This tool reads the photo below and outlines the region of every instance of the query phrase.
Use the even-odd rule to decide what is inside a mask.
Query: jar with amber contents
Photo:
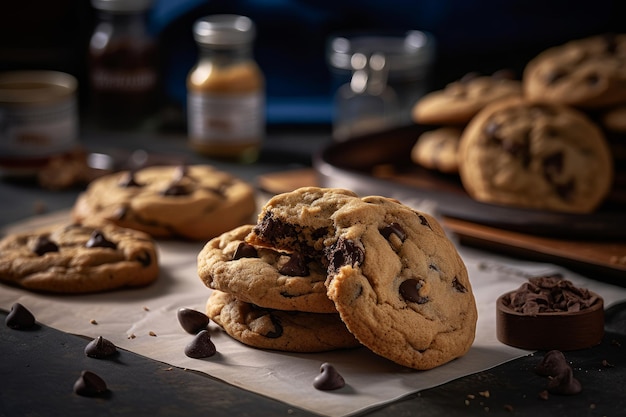
[[[199,20],[194,24],[193,31],[194,37],[199,47],[199,61],[190,72],[187,79],[187,115],[189,140],[192,148],[205,156],[250,163],[256,161],[265,133],[265,81],[261,70],[252,56],[252,46],[255,35],[255,25],[248,17],[236,15],[212,15]]]

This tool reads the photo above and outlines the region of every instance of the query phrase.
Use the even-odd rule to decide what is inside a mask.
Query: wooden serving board
[[[621,286],[626,286],[626,242],[618,240],[593,240],[562,239],[536,235],[507,230],[445,216],[441,219],[444,226],[458,236],[462,244],[478,247],[523,258],[559,264],[598,280],[611,282]],[[292,191],[298,187],[319,185],[317,172],[313,167],[261,175],[257,180],[259,187],[268,193],[275,194]]]

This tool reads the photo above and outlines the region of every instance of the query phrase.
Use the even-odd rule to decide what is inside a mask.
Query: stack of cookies
[[[434,218],[388,198],[373,196],[361,198],[347,190],[307,187],[273,197],[262,209],[256,224],[241,226],[209,241],[198,255],[198,275],[212,291],[207,302],[207,315],[235,339],[253,347],[298,352],[315,352],[363,345],[378,354],[399,364],[416,369],[430,369],[464,355],[473,343],[477,317],[475,302],[466,268],[452,243]]]
[[[469,95],[469,86],[465,94],[453,94],[464,81],[459,81],[424,97],[414,105],[413,119],[418,123],[437,126],[416,141],[413,151],[413,161],[425,167],[444,170],[432,163],[438,152],[452,154],[455,148],[458,171],[463,185],[469,195],[479,201],[518,207],[570,213],[589,213],[595,211],[606,199],[613,188],[619,162],[626,157],[626,124],[619,115],[626,113],[626,35],[592,37],[574,41],[546,50],[527,64],[517,93],[499,97],[487,94]],[[475,114],[464,113],[466,124],[461,126],[457,148],[446,146],[435,147],[430,143],[441,127],[449,128],[452,117],[430,117],[428,110],[435,111],[436,99],[443,103],[445,98],[449,110],[474,106]],[[439,112],[448,115],[440,106]]]

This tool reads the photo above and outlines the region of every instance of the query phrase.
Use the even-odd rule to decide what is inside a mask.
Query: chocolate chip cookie
[[[484,202],[544,210],[577,213],[588,213],[594,211],[604,200],[611,188],[613,175],[613,162],[607,142],[599,127],[583,114],[569,107],[552,104],[534,104],[520,100],[511,100],[506,102],[495,103],[479,113],[466,128],[462,136],[459,149],[460,176],[465,190],[475,199]]]
[[[221,327],[233,338],[247,345],[258,348],[294,352],[320,352],[348,348],[359,347],[359,343],[347,329],[337,313],[331,314],[326,314],[276,310],[259,307],[253,304],[241,301],[232,295],[218,291],[213,291],[207,301],[206,310],[208,317]]]
[[[465,354],[473,343],[477,316],[475,302],[466,268],[452,242],[448,239],[439,223],[430,215],[416,211],[392,199],[375,196],[361,198],[347,190],[307,187],[273,197],[262,209],[258,223],[246,240],[255,244],[295,251],[321,261],[327,268],[327,294],[334,303],[344,323],[360,342],[374,352],[397,363],[416,369],[428,369],[438,366]]]
[[[198,255],[198,275],[207,287],[232,294],[242,301],[264,307],[282,310],[294,310],[318,313],[336,313],[335,306],[325,293],[326,270],[319,261],[303,257],[297,252],[286,252],[260,246],[256,247],[245,242],[245,238],[253,229],[254,225],[243,225],[209,241]]]
[[[524,96],[531,101],[564,104],[582,108],[598,108],[626,102],[626,33],[615,35],[599,35],[571,41],[564,44],[552,47],[544,51],[528,62],[523,75]]]
[[[119,227],[112,224],[91,225],[79,224],[62,224],[35,231],[11,234],[0,241],[0,280],[31,290],[58,293],[91,293],[125,287],[144,286],[156,280],[159,272],[157,253],[152,238],[143,232]]]
[[[442,127],[422,133],[419,137],[411,151],[411,158],[414,163],[429,169],[439,171],[443,173],[454,174],[458,173],[458,147],[460,139],[462,133],[462,129],[455,127]]]
[[[251,185],[209,165],[192,165],[188,166],[159,166],[147,167],[135,172],[125,171],[102,177],[92,182],[84,193],[79,196],[72,213],[75,219],[79,221],[91,218],[105,219],[118,225],[143,231],[157,238],[181,238],[193,240],[207,240],[240,225],[249,223],[256,209],[254,190]]]
[[[506,71],[499,71],[490,76],[473,73],[468,74],[462,78],[449,84],[443,90],[437,90],[425,95],[412,108],[412,118],[416,123],[434,125],[466,125],[474,115],[486,105],[494,101],[505,98],[522,96],[522,86],[521,81],[513,79],[513,75]]]

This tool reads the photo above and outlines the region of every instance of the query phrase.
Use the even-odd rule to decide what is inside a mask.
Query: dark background
[[[325,59],[326,42],[332,33],[349,30],[402,32],[411,29],[428,31],[436,38],[437,57],[428,86],[430,90],[439,88],[470,71],[490,73],[503,68],[513,69],[519,77],[526,62],[543,49],[573,39],[600,33],[626,31],[626,2],[618,0],[571,1],[563,0],[495,0],[477,1],[455,0],[380,1],[370,0],[210,0],[156,0],[148,18],[150,29],[159,40],[164,83],[161,87],[162,107],[184,111],[185,93],[185,77],[196,60],[197,54],[191,31],[192,24],[198,18],[215,13],[235,13],[249,16],[256,22],[258,33],[255,45],[255,56],[267,78],[268,123],[329,123],[331,100],[335,87]],[[79,79],[82,111],[88,113],[87,68],[86,51],[96,16],[88,0],[21,0],[17,2],[4,2],[0,9],[0,70],[49,69],[71,73]],[[292,105],[302,111],[282,115],[275,103]]]

